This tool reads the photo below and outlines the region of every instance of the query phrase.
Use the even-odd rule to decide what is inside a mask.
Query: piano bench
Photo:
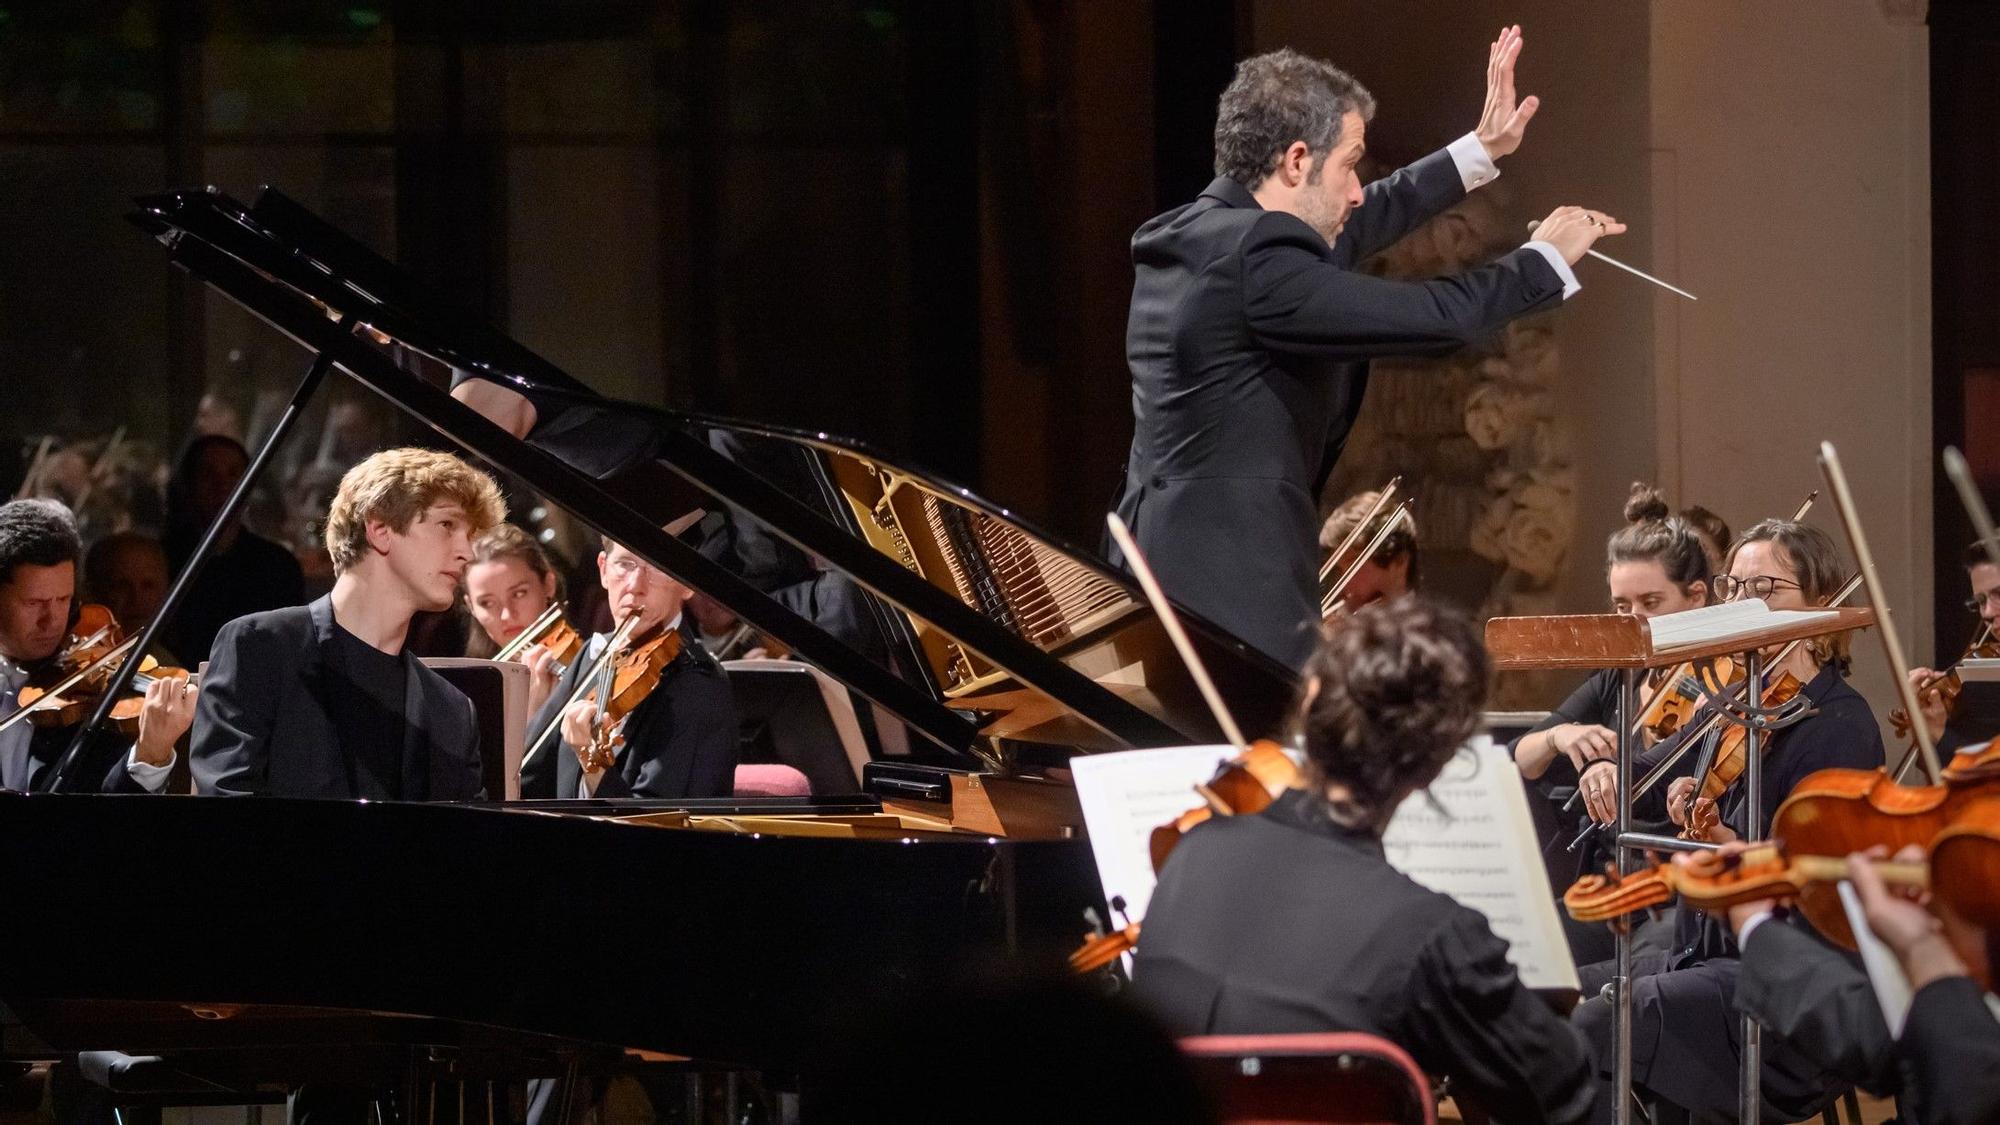
[[[111,1103],[122,1106],[174,1106],[276,1104],[286,1101],[286,1091],[232,1088],[189,1074],[161,1056],[133,1056],[115,1051],[86,1051],[78,1055],[78,1070],[87,1081],[108,1091]]]

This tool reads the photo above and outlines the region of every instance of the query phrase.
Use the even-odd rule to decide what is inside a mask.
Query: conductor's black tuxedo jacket
[[[1170,596],[1291,667],[1302,665],[1317,635],[1316,492],[1360,410],[1370,356],[1442,354],[1486,337],[1510,318],[1561,300],[1564,280],[1539,250],[1523,248],[1486,267],[1428,282],[1393,282],[1359,272],[1353,267],[1464,197],[1464,184],[1449,151],[1440,151],[1372,185],[1333,245],[1294,215],[1263,210],[1246,188],[1225,176],[1215,179],[1196,201],[1150,220],[1132,238],[1136,278],[1126,335],[1136,426],[1117,507]]]
[[[190,755],[197,793],[207,795],[254,795],[338,799],[405,799],[402,762],[427,759],[427,791],[420,796],[432,800],[470,800],[484,798],[478,729],[470,700],[407,650],[400,656],[406,672],[403,747],[358,745],[355,738],[341,738],[341,717],[332,703],[329,679],[337,674],[332,599],[327,595],[307,605],[253,614],[229,622],[218,632],[200,687]]]

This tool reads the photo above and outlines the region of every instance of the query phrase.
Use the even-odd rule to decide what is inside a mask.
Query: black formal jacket
[[[399,754],[358,754],[342,743],[327,684],[335,627],[330,594],[306,605],[253,614],[227,623],[216,636],[197,702],[190,759],[197,793],[205,795],[258,795],[336,799],[400,799]],[[406,753],[427,756],[429,800],[476,800],[484,797],[478,728],[470,700],[406,650],[401,658],[408,674],[405,701]]]
[[[1894,1044],[1873,991],[1857,955],[1838,949],[1813,933],[1810,927],[1775,917],[1754,928],[1743,945],[1735,998],[1737,1007],[1757,1019],[1767,1034],[1784,1041],[1829,1075],[1883,1098],[1898,1090]]]
[[[1190,833],[1174,850],[1151,899],[1134,965],[1134,993],[1177,1035],[1359,1031],[1397,1042],[1432,1074],[1446,1074],[1501,1122],[1587,1121],[1595,1101],[1584,1044],[1570,1025],[1523,985],[1482,915],[1410,880],[1387,864],[1378,838],[1337,826],[1316,800],[1291,790],[1260,815],[1213,819]]]
[[[668,667],[655,691],[628,715],[624,730],[625,745],[613,766],[601,776],[593,795],[597,797],[643,797],[660,799],[730,796],[738,754],[738,715],[726,674],[718,663],[684,629],[681,652]],[[522,774],[523,797],[576,797],[582,776],[576,750],[557,734]],[[529,732],[539,732],[558,718],[591,661],[575,659],[530,724]]]
[[[1934,981],[1916,993],[1897,1047],[1904,1078],[1904,1099],[1911,1118],[1923,1125],[1989,1125],[2000,1120],[2000,1027],[1976,982],[1961,975]]]
[[[133,743],[130,738],[107,726],[94,731],[86,740],[71,768],[67,792],[144,793],[148,791],[131,777],[124,765]],[[28,792],[53,792],[59,762],[76,732],[76,726],[62,727],[37,727],[30,736],[27,750]]]
[[[1485,267],[1429,282],[1393,282],[1359,272],[1353,267],[1464,197],[1461,177],[1448,152],[1438,152],[1370,186],[1333,246],[1292,214],[1263,211],[1249,191],[1228,177],[1217,177],[1195,202],[1151,219],[1132,238],[1136,277],[1126,335],[1136,427],[1116,510],[1131,528],[1169,595],[1291,667],[1301,667],[1317,636],[1317,490],[1359,412],[1367,374],[1358,362],[1375,356],[1442,354],[1487,336],[1509,319],[1560,300],[1563,284],[1555,269],[1536,250],[1520,249]]]

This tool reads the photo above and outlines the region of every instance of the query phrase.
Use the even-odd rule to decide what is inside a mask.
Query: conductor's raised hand
[[[1559,207],[1535,227],[1530,239],[1552,244],[1568,263],[1575,265],[1601,236],[1624,233],[1627,226],[1602,212],[1574,206]]]
[[[1522,45],[1521,28],[1516,25],[1504,28],[1489,50],[1486,98],[1476,136],[1491,157],[1497,160],[1514,152],[1520,145],[1527,125],[1539,107],[1539,99],[1532,95],[1517,102],[1514,70]]]

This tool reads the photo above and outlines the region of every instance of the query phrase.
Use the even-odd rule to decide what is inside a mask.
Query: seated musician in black
[[[1734,1005],[1741,956],[1724,920],[1682,907],[1675,913],[1675,940],[1670,949],[1635,949],[1633,1079],[1654,1097],[1690,1113],[1734,1114],[1740,1049]],[[1767,830],[1778,807],[1801,778],[1831,767],[1874,769],[1884,764],[1881,736],[1867,702],[1847,684],[1844,636],[1802,643],[1769,671],[1796,676],[1812,709],[1802,721],[1765,735],[1759,824]],[[1762,597],[1773,609],[1806,609],[1825,603],[1845,579],[1841,555],[1827,534],[1807,524],[1768,519],[1745,532],[1729,554],[1729,574],[1716,579],[1718,597]],[[1747,793],[1740,779],[1716,800],[1698,794],[1692,771],[1700,755],[1689,752],[1676,767],[1683,775],[1635,800],[1634,815],[1657,817],[1663,813],[1676,825],[1716,822],[1706,836],[1717,843],[1737,839],[1746,823]],[[1789,1043],[1773,1036],[1763,1047],[1761,1092],[1766,1114],[1791,1121],[1814,1113],[1842,1083]],[[1585,1000],[1572,1017],[1596,1050],[1599,1075],[1605,1082],[1601,1118],[1610,1121],[1613,1006],[1595,992],[1615,974],[1609,962],[1583,969]],[[1643,773],[1677,749],[1693,725],[1641,755],[1635,773]],[[1600,761],[1584,770],[1583,785],[1609,783],[1614,764]]]
[[[1673,516],[1657,489],[1635,481],[1623,513],[1628,524],[1612,535],[1607,544],[1607,582],[1613,610],[1644,619],[1706,606],[1712,574],[1701,536],[1684,518]],[[1542,722],[1513,743],[1510,750],[1523,776],[1545,792],[1554,787],[1576,786],[1580,773],[1594,761],[1615,759],[1617,697],[1622,675],[1613,669],[1594,673]],[[1616,787],[1606,791],[1598,778],[1582,793],[1587,813],[1602,824],[1616,822]]]
[[[24,499],[0,505],[0,720],[18,711],[20,690],[34,678],[48,686],[62,675],[54,666],[76,622],[75,581],[81,546],[75,522],[68,509],[54,500]],[[136,792],[156,791],[165,785],[175,757],[174,744],[187,729],[194,709],[193,689],[185,681],[161,679],[147,690],[136,744],[106,727],[91,734],[70,766],[66,786],[73,791]],[[28,718],[0,732],[0,788],[26,792],[48,791],[55,785],[60,761],[76,731],[76,726],[43,726]],[[141,628],[146,622],[119,623],[127,628]]]
[[[1919,698],[1923,705],[1923,715],[1939,753],[1947,759],[1961,749],[1987,741],[2000,734],[2000,682],[1964,682],[1957,704],[1948,714],[1942,697],[1934,692],[1926,692]],[[1981,619],[1983,635],[2000,642],[2000,569],[1982,543],[1975,543],[1967,547],[1960,561],[1967,571],[1970,593],[1965,605]],[[1915,668],[1910,671],[1912,683],[1921,687],[1937,675],[1929,668]]]
[[[532,735],[555,723],[560,746],[553,740],[522,768],[523,796],[684,798],[731,795],[738,749],[738,717],[729,684],[719,664],[703,649],[693,630],[682,628],[689,589],[623,546],[607,540],[598,558],[598,571],[615,619],[621,623],[637,619],[631,637],[638,644],[664,631],[680,631],[680,650],[650,695],[623,718],[623,743],[610,767],[586,771],[585,762],[598,712],[598,703],[581,697],[590,686],[585,679],[611,639],[606,633],[592,636],[528,726]]]
[[[197,710],[191,756],[197,793],[375,800],[469,800],[483,797],[479,736],[471,702],[404,647],[414,615],[451,608],[471,556],[471,540],[504,517],[504,505],[492,477],[449,454],[407,447],[373,454],[345,473],[329,511],[324,537],[337,576],[332,592],[309,605],[251,614],[225,624],[213,644]]]
[[[1385,862],[1380,837],[1397,805],[1435,780],[1476,726],[1492,670],[1475,628],[1459,613],[1414,596],[1363,608],[1324,641],[1310,662],[1300,714],[1307,786],[1283,794],[1261,815],[1215,818],[1188,834],[1166,864],[1148,909],[1134,970],[1134,993],[1177,1035],[1355,1031],[1381,1035],[1404,1047],[1426,1070],[1449,1075],[1457,1088],[1503,1121],[1576,1122],[1589,1119],[1593,1097],[1584,1045],[1547,1004],[1524,987],[1482,914],[1411,881]]]

